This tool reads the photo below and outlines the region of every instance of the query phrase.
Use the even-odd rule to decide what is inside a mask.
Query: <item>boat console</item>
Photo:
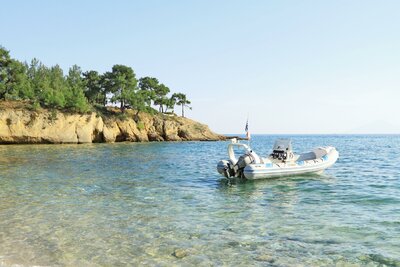
[[[293,160],[294,156],[292,149],[291,139],[277,139],[273,147],[273,151],[270,155],[271,160],[276,160],[284,162],[287,161]]]

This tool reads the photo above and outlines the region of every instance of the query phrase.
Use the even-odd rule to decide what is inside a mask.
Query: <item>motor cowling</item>
[[[243,169],[244,168],[248,165],[252,163],[253,163],[254,159],[250,154],[245,154],[241,156],[240,156],[236,165],[237,165],[239,169]]]
[[[231,162],[226,160],[223,160],[218,163],[217,168],[218,172],[223,175],[227,178],[235,177],[238,170],[238,168],[237,166],[232,164]]]
[[[229,161],[225,160],[221,160],[219,163],[218,161],[217,170],[220,174],[224,175],[225,170],[229,168]]]

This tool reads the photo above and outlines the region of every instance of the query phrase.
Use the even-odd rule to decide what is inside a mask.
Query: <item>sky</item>
[[[192,102],[193,109],[186,112],[186,116],[209,125],[217,133],[243,133],[247,118],[250,132],[254,134],[330,134],[353,133],[400,133],[400,1],[339,0],[335,1],[254,1],[163,0],[129,1],[43,1],[0,0],[0,44],[9,50],[12,57],[22,61],[29,61],[33,58],[37,58],[47,65],[59,64],[66,72],[74,63],[85,70],[109,71],[114,64],[124,64],[132,67],[138,77],[151,76],[157,78],[174,92],[184,92]]]

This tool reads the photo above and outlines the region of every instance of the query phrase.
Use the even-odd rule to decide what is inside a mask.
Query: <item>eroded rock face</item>
[[[0,111],[0,143],[81,143],[104,142],[116,142],[127,141],[136,142],[159,141],[177,141],[202,140],[204,141],[221,140],[226,137],[211,132],[207,126],[191,120],[175,116],[140,114],[138,124],[133,120],[133,116],[127,116],[128,118],[123,120],[113,117],[103,118],[95,113],[87,114],[71,114],[46,110],[44,109],[38,112],[24,109],[17,110],[13,109],[4,109]]]

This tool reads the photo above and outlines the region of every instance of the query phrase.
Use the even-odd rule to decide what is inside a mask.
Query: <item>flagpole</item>
[[[248,145],[250,148],[250,136],[249,129],[247,129],[247,137]],[[248,126],[249,113],[247,116],[247,124]]]
[[[250,114],[247,114],[247,118],[246,123],[245,130],[248,143],[249,148],[250,146],[250,142],[251,138],[248,125],[249,115]]]

